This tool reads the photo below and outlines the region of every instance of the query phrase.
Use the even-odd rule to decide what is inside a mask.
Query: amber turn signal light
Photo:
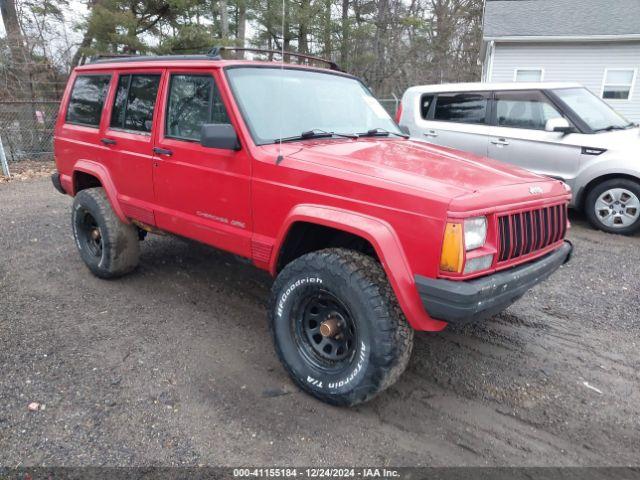
[[[462,224],[458,223],[447,223],[445,231],[440,263],[440,271],[461,273],[463,268],[464,254],[464,250]]]

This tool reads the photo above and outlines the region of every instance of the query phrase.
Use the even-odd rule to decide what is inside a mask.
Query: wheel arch
[[[282,262],[283,247],[291,243],[291,234],[295,234],[300,225],[311,225],[344,233],[354,238],[360,238],[371,246],[376,258],[383,268],[401,307],[412,327],[417,330],[439,331],[446,327],[446,323],[429,317],[418,294],[412,272],[396,232],[388,222],[366,215],[332,207],[305,204],[294,207],[281,228],[275,244],[275,253],[270,260],[269,267],[270,273],[275,276],[286,263]]]
[[[633,181],[640,184],[640,175],[627,172],[617,172],[615,173],[609,173],[596,176],[591,179],[577,192],[575,204],[577,208],[584,209],[586,199],[590,191],[598,185],[608,180],[619,178]]]
[[[86,188],[101,187],[103,188],[112,207],[119,219],[125,223],[130,223],[128,219],[124,213],[118,200],[117,191],[107,168],[103,165],[94,161],[88,160],[79,160],[74,166],[72,176],[72,184],[71,195],[74,196],[81,190]]]

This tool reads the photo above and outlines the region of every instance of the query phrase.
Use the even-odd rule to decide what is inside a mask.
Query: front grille
[[[499,236],[499,244],[498,261],[502,262],[514,259],[542,249],[564,238],[566,233],[567,217],[567,204],[561,204],[538,209],[498,216]]]

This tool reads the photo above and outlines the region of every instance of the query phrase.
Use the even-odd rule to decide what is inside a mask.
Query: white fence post
[[[0,161],[2,169],[3,174],[8,177],[10,176],[10,173],[8,164],[4,150],[4,149],[1,137],[0,138]]]

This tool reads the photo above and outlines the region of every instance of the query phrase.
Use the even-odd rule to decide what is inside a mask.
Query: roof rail
[[[219,60],[208,55],[200,54],[193,54],[189,55],[114,55],[96,56],[91,58],[87,63],[109,63],[132,62],[160,61],[167,60]]]
[[[218,46],[213,48],[209,51],[208,56],[221,59],[221,52],[226,51],[252,52],[274,54],[283,55],[283,52],[279,50],[274,50],[258,48],[225,46]],[[335,62],[319,57],[311,55],[285,51],[283,56],[296,57],[302,59],[314,61],[327,64],[331,70],[342,71]]]
[[[99,54],[91,56],[83,56],[81,64],[94,63],[100,61],[106,61],[107,59],[113,61],[114,59],[118,59],[134,57],[134,54]]]

